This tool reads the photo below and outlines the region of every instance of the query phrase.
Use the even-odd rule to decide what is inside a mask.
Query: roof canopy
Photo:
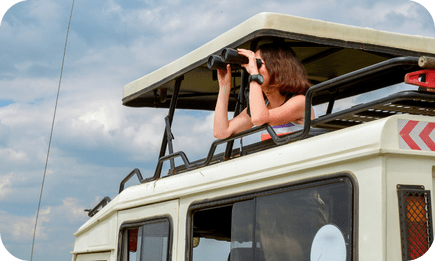
[[[264,43],[270,42],[278,38],[282,39],[292,47],[301,61],[304,65],[311,83],[316,84],[394,57],[405,56],[435,56],[435,38],[407,35],[345,25],[286,15],[271,13],[260,13],[197,49],[175,61],[147,75],[124,86],[123,104],[127,106],[167,108],[177,78],[184,77],[181,84],[177,108],[192,109],[214,110],[218,91],[218,83],[212,71],[207,68],[206,64],[208,56],[219,53],[225,47],[236,48],[254,49]],[[313,105],[326,102],[327,98],[321,95],[313,98]],[[358,91],[347,91],[341,98],[356,94]],[[234,107],[235,97],[230,97],[230,109]],[[236,79],[234,92],[238,92],[239,79]],[[371,89],[380,88],[375,86]]]

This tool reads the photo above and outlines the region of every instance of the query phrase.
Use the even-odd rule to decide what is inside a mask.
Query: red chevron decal
[[[431,151],[435,151],[435,142],[429,136],[431,133],[435,128],[435,123],[428,123],[427,125],[422,131],[419,135],[419,136],[422,140],[429,148]]]
[[[418,123],[418,121],[414,121],[410,120],[403,128],[400,132],[399,134],[410,148],[414,150],[421,150],[420,148],[414,141],[410,136],[409,134],[414,128]]]

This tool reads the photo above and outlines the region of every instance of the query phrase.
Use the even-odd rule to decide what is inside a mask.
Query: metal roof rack
[[[322,116],[312,121],[312,126],[322,128],[340,129],[343,128],[357,125],[397,114],[408,114],[430,116],[435,116],[435,93],[412,91],[405,91],[393,94],[378,100],[363,104],[357,105],[351,108],[331,114]]]
[[[311,87],[306,94],[306,104],[304,130],[282,136],[278,136],[270,125],[265,125],[252,128],[225,139],[216,140],[211,145],[207,157],[202,160],[191,162],[183,151],[173,152],[172,144],[171,119],[177,98],[177,94],[182,78],[178,79],[172,100],[169,115],[165,118],[166,126],[164,138],[162,145],[161,155],[158,160],[157,166],[153,177],[139,181],[148,182],[160,178],[163,162],[171,161],[170,175],[175,174],[175,170],[180,171],[197,169],[233,157],[238,157],[244,155],[240,151],[232,150],[232,142],[236,139],[264,130],[271,135],[272,141],[252,145],[246,148],[246,152],[256,151],[272,147],[276,145],[281,145],[306,138],[310,133],[313,127],[317,127],[333,129],[338,129],[359,124],[398,113],[404,113],[435,116],[435,93],[407,92],[398,93],[379,100],[353,107],[343,111],[331,113],[335,100],[343,96],[347,97],[352,95],[356,95],[403,81],[407,73],[413,72],[419,69],[419,57],[398,57],[340,76]],[[327,114],[317,119],[311,121],[311,107],[314,99],[329,101]],[[214,155],[217,145],[225,143],[229,144],[225,153],[218,155]],[[179,156],[182,160],[184,165],[176,168],[173,161]],[[167,145],[169,149],[169,155],[163,155]],[[435,68],[433,65],[428,66],[420,65],[424,68]],[[426,58],[433,63],[433,58]]]

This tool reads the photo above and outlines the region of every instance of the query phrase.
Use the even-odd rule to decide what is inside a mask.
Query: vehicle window
[[[164,261],[168,260],[169,240],[169,222],[166,220],[156,221],[150,222],[139,227],[124,229],[124,237],[122,249],[122,261]]]
[[[207,260],[229,260],[233,261],[250,260],[260,261],[293,260],[311,261],[313,241],[320,229],[326,225],[336,228],[343,241],[337,249],[343,249],[343,254],[336,254],[343,260],[351,260],[352,230],[352,185],[348,182],[339,182],[310,186],[285,189],[258,194],[251,199],[232,203],[221,207],[198,209],[193,214],[192,260],[196,261]],[[314,249],[315,254],[321,253],[322,249]],[[323,232],[322,236],[329,236]]]
[[[193,251],[193,260],[227,260],[230,249],[231,241],[231,221],[232,206],[225,206],[218,208],[205,210],[196,212],[194,216],[194,225],[193,240],[192,244],[194,248]]]

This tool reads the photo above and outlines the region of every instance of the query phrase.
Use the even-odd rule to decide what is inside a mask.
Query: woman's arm
[[[269,120],[270,116],[270,112],[265,103],[264,97],[263,96],[263,92],[260,85],[256,82],[252,82],[248,84],[250,89],[249,92],[249,98],[251,117],[251,122],[256,126],[260,126],[266,123],[268,123],[271,125]]]
[[[265,104],[263,93],[260,83],[255,82],[248,83],[249,93],[249,101],[251,116],[251,121],[255,126],[259,126],[269,122],[265,122],[268,117],[269,110]],[[249,50],[243,49],[238,49],[238,53],[247,57],[249,60],[248,64],[242,64],[242,65],[250,75],[259,74],[259,69],[257,65],[255,53]],[[268,85],[268,82],[264,82],[263,85]]]
[[[293,97],[279,107],[264,111],[264,110],[254,114],[254,112],[251,113],[252,117],[252,121],[254,125],[259,126],[267,123],[272,126],[282,125],[290,122],[294,122],[299,124],[303,124],[304,120],[305,112],[305,96],[301,95],[298,95]],[[256,103],[250,106],[258,106]],[[314,118],[314,114],[312,110],[312,118]]]
[[[250,82],[249,84],[250,92],[249,97],[251,116],[251,122],[256,126],[260,126],[266,124],[273,126],[285,124],[290,122],[303,123],[305,106],[305,96],[299,95],[293,97],[280,106],[272,109],[268,109],[264,101],[262,86],[256,82]],[[249,58],[249,63],[242,65],[250,75],[259,74],[260,70],[257,66],[255,54],[251,51],[243,49],[238,49],[239,53]],[[269,84],[269,75],[262,75],[266,76],[263,85],[267,87]],[[261,74],[268,74],[267,69],[265,72],[265,67],[263,67]],[[277,91],[274,95],[280,95]],[[314,114],[312,111],[312,115],[314,118]]]
[[[231,89],[231,70],[230,65],[227,65],[227,70],[218,70],[219,90],[218,98],[216,103],[214,120],[213,133],[214,136],[219,139],[223,139],[252,127],[252,124],[250,118],[246,112],[246,109],[236,117],[229,121],[228,118],[228,107],[229,97]]]

